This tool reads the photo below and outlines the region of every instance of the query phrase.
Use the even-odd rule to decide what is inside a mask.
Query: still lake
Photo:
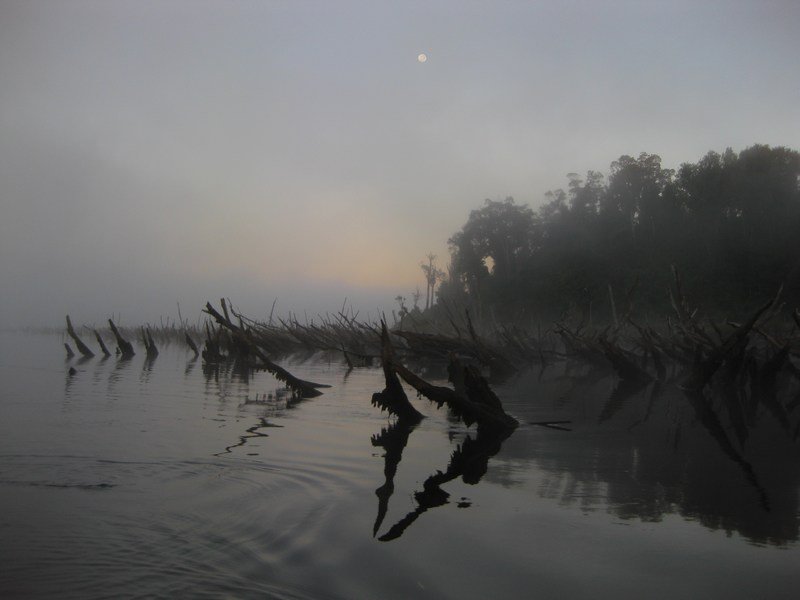
[[[523,424],[507,438],[486,440],[411,391],[408,396],[426,418],[414,429],[399,429],[369,401],[385,385],[379,368],[354,369],[326,360],[289,360],[281,363],[299,377],[332,385],[318,398],[296,401],[284,395],[280,384],[264,371],[247,378],[207,368],[180,344],[165,345],[155,361],[147,362],[142,348],[134,359],[67,360],[60,335],[2,332],[0,346],[0,598],[303,598],[796,598],[800,592],[800,442],[767,405],[751,406],[745,424],[731,419],[718,398],[700,404],[670,384],[625,391],[610,376],[598,379],[560,365],[524,373],[494,388],[508,412]],[[794,428],[800,409],[788,413]],[[567,421],[553,426],[534,425],[541,422]]]

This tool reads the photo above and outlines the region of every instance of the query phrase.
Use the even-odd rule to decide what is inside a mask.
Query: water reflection
[[[389,501],[394,491],[394,477],[411,433],[417,425],[399,421],[395,421],[386,428],[382,429],[380,434],[372,435],[371,442],[374,447],[380,447],[385,450],[384,461],[384,467],[385,483],[375,490],[379,500],[378,512],[373,529],[373,537],[377,534],[388,510]]]
[[[247,428],[245,433],[239,436],[238,442],[228,446],[221,452],[213,454],[218,457],[227,454],[231,454],[234,448],[242,447],[252,438],[265,437],[269,437],[267,433],[259,430],[272,427],[283,427],[280,425],[273,424],[268,422],[266,417],[261,417],[258,423],[252,426]]]
[[[418,506],[392,526],[378,539],[383,542],[398,539],[424,513],[431,509],[448,504],[450,495],[441,486],[460,477],[465,484],[476,485],[487,472],[489,459],[496,455],[500,450],[504,441],[515,431],[509,428],[478,428],[475,439],[468,434],[452,454],[444,472],[438,471],[427,478],[423,484],[423,489],[414,493],[414,498]],[[377,534],[388,509],[388,502],[394,490],[393,478],[410,434],[416,426],[397,421],[372,439],[372,445],[382,447],[386,450],[384,471],[387,481],[375,491],[379,500],[378,513],[373,530],[373,535]],[[469,506],[465,502],[458,506]]]
[[[414,492],[414,508],[395,522],[399,515],[387,517],[395,490],[395,478],[406,448],[415,441],[416,426],[393,421],[370,438],[370,446],[383,449],[383,481],[374,481],[363,493],[363,501],[374,507],[373,485],[378,502],[372,533],[380,541],[397,540],[427,511],[453,502],[446,484],[457,479],[486,488],[514,488],[515,493],[529,494],[525,502],[551,498],[563,506],[600,514],[606,511],[618,519],[657,522],[674,513],[711,529],[740,535],[751,543],[787,546],[800,536],[799,502],[800,478],[800,387],[794,373],[784,381],[761,375],[746,386],[730,384],[736,377],[721,378],[726,384],[701,393],[681,391],[671,381],[635,384],[602,377],[598,369],[569,367],[557,374],[558,366],[496,388],[508,412],[526,424],[514,433],[483,430],[466,435],[447,461],[446,450],[433,465],[447,463],[442,471],[420,473],[421,487]],[[207,364],[194,358],[178,364],[177,378],[198,378],[192,393],[204,389],[216,421],[237,424],[207,451],[227,456],[269,435],[268,429],[301,401],[277,389],[267,394],[254,394],[253,374],[230,363]],[[87,380],[110,400],[126,394],[132,381],[155,386],[158,378],[148,378],[154,361],[125,358],[109,359],[96,357],[93,364],[74,357],[75,375],[64,374],[64,396],[68,399],[87,392]],[[347,378],[348,394],[340,399],[344,417],[357,421],[365,411],[365,397],[380,378],[380,369],[356,370]],[[455,441],[465,434],[459,417],[449,412],[426,420],[426,425]],[[358,438],[363,445],[375,422],[355,422],[364,428]],[[446,520],[445,511],[436,511],[435,516]],[[419,444],[425,436],[417,431]],[[354,405],[359,411],[343,410]],[[291,425],[302,427],[299,419]]]
[[[538,491],[541,497],[558,499],[565,506],[576,504],[589,513],[603,507],[619,518],[655,522],[672,513],[697,521],[711,529],[721,529],[730,534],[736,532],[754,544],[785,545],[798,539],[798,489],[800,485],[800,450],[797,443],[798,415],[794,401],[797,390],[789,386],[762,386],[733,390],[716,389],[702,393],[681,391],[672,385],[655,382],[645,386],[632,386],[620,381],[602,396],[597,393],[599,385],[575,385],[562,393],[563,403],[549,405],[559,409],[559,417],[570,416],[576,423],[572,434],[527,431],[525,443],[512,443],[502,454],[506,460],[522,460],[543,470],[544,476]]]

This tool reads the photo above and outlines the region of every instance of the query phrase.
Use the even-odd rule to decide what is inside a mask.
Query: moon
[[[428,58],[426,54],[424,53],[420,53],[417,58],[418,62],[423,63],[425,63],[426,62]]]

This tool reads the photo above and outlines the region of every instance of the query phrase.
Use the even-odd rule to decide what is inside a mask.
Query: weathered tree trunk
[[[118,349],[122,359],[132,358],[135,354],[132,344],[125,339],[120,333],[111,319],[108,320],[110,328],[116,339]]]
[[[141,326],[141,332],[142,340],[146,350],[146,354],[148,359],[153,359],[157,357],[159,353],[151,334],[149,330]]]
[[[382,364],[386,385],[383,391],[373,394],[372,399],[372,405],[397,416],[399,420],[405,423],[412,424],[420,422],[424,416],[410,403],[398,378],[393,357],[393,352],[385,322],[382,321],[381,339],[382,343]]]
[[[94,353],[88,348],[78,336],[75,331],[72,325],[69,315],[67,315],[66,318],[67,328],[67,332],[72,339],[75,343],[78,350],[84,357],[89,358],[93,357]]]
[[[111,355],[110,351],[108,349],[99,333],[96,329],[93,329],[93,332],[104,356],[107,357]]]

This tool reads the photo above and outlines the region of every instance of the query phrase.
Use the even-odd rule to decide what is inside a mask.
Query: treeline
[[[680,274],[684,296],[707,311],[741,315],[771,296],[784,284],[783,298],[793,306],[800,305],[800,153],[786,148],[755,145],[737,154],[729,149],[722,153],[710,152],[697,163],[684,163],[677,171],[663,168],[658,155],[642,153],[637,159],[626,155],[611,163],[609,177],[590,170],[584,177],[570,172],[567,189],[547,193],[547,203],[536,211],[509,198],[504,201],[486,200],[482,208],[472,211],[464,227],[449,239],[451,264],[438,292],[440,300],[472,307],[478,313],[490,311],[499,318],[556,318],[568,311],[581,318],[592,316],[594,322],[611,319],[613,296],[617,305],[628,307],[632,301],[638,314],[670,310],[669,288],[673,280],[673,264]]]

